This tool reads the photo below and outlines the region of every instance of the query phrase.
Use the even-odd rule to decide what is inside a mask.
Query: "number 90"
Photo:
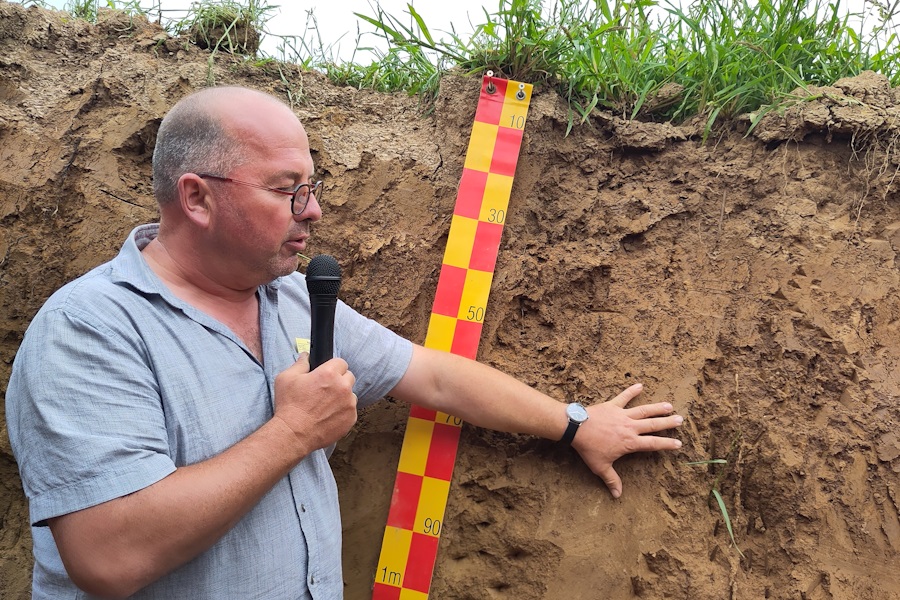
[[[436,536],[440,535],[441,525],[441,521],[436,519],[426,518],[424,520],[424,532]]]

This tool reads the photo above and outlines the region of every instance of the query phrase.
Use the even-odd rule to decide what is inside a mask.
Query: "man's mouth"
[[[307,235],[303,235],[292,238],[285,242],[284,246],[285,244],[293,252],[302,252],[306,247],[306,242],[309,236]]]

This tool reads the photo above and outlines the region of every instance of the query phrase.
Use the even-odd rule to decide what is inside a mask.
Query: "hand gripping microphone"
[[[333,357],[334,319],[338,293],[341,281],[341,269],[335,258],[329,255],[318,255],[312,259],[307,268],[305,277],[310,300],[311,320],[310,347],[310,371]]]

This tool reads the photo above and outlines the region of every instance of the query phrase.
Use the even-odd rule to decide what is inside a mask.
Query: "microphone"
[[[310,347],[310,371],[333,358],[334,318],[341,278],[341,269],[335,258],[329,255],[318,255],[311,260],[306,271],[306,282],[310,300],[311,320]]]

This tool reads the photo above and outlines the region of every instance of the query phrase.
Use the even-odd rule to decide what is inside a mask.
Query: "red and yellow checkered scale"
[[[483,80],[426,338],[425,346],[475,359],[504,224],[532,91],[532,85],[496,78],[489,71]],[[398,470],[373,589],[373,600],[424,600],[428,597],[461,429],[462,421],[450,415],[412,406],[399,459]]]

